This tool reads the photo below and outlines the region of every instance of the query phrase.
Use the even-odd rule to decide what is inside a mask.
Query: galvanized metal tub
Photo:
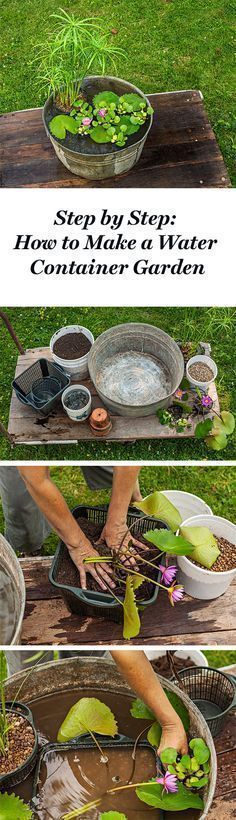
[[[4,537],[0,533],[0,565],[10,577],[14,591],[14,625],[12,635],[9,644],[11,645],[15,645],[20,643],[22,624],[24,614],[26,597],[24,577],[18,558],[10,545]],[[0,635],[0,643],[4,643],[2,641]]]
[[[53,663],[43,664],[33,669],[21,690],[21,702],[31,702],[37,698],[75,688],[78,692],[78,698],[82,696],[83,690],[90,689],[97,690],[99,697],[103,698],[103,692],[113,692],[119,700],[119,695],[134,696],[129,687],[120,674],[115,664],[108,659],[75,657]],[[160,676],[159,681],[169,691],[175,692],[181,699],[188,710],[190,717],[190,735],[195,736],[201,736],[209,747],[211,755],[211,772],[209,784],[206,788],[204,797],[205,803],[204,810],[199,820],[206,819],[212,803],[216,785],[217,765],[215,748],[211,734],[203,717],[197,708],[184,692],[178,689],[176,685]],[[25,671],[12,676],[6,684],[6,697],[11,700],[16,694],[26,675]]]
[[[123,416],[136,418],[155,414],[158,409],[167,407],[170,403],[174,393],[181,383],[184,373],[184,360],[180,349],[174,340],[165,332],[154,326],[138,323],[128,323],[113,327],[101,334],[95,341],[89,353],[88,360],[88,365],[90,376],[102,401],[113,413]],[[166,377],[166,388],[164,380],[163,386],[158,386],[158,368]],[[130,359],[134,366],[129,367]],[[118,400],[121,395],[123,400]]]
[[[153,116],[149,116],[147,121],[136,134],[130,136],[127,145],[123,148],[114,147],[114,144],[96,144],[88,137],[77,138],[78,144],[78,150],[76,150],[71,135],[67,135],[66,140],[67,144],[53,137],[49,129],[49,121],[51,117],[53,101],[53,95],[51,95],[46,102],[43,109],[43,122],[48,136],[60,161],[74,174],[88,179],[95,180],[109,178],[129,171],[138,161],[141,155],[147,136],[152,124]],[[115,92],[120,96],[126,93],[138,93],[148,106],[149,101],[142,91],[132,84],[122,79],[111,76],[92,75],[84,78],[81,85],[81,89],[90,103],[95,94],[107,90]]]

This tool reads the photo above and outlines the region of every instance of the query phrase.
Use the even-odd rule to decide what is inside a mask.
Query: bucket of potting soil
[[[147,324],[135,323],[125,323],[111,328],[100,335],[95,341],[88,358],[88,364],[90,376],[103,403],[115,414],[131,417],[141,417],[155,414],[159,408],[167,407],[170,403],[173,395],[181,382],[184,374],[184,359],[179,347],[171,337],[159,328]]]
[[[68,549],[64,543],[60,542],[58,546],[49,571],[49,579],[53,586],[59,589],[70,611],[81,616],[94,617],[102,617],[120,623],[123,619],[123,609],[113,597],[108,592],[100,591],[93,588],[93,578],[91,589],[81,589],[79,571],[70,557]],[[107,518],[107,507],[77,506],[72,512],[82,529],[83,520],[95,526],[94,533],[94,541],[99,537]],[[147,517],[138,520],[133,511],[128,513],[127,524],[128,528],[137,521],[131,532],[134,537],[145,536],[145,531],[157,529],[168,529],[167,525],[158,519]],[[155,602],[160,588],[153,585],[149,592],[142,600],[142,607],[146,608]],[[160,581],[161,573],[157,568],[155,580]],[[85,533],[92,541],[91,529]],[[87,584],[91,583],[88,575]]]
[[[228,713],[236,707],[236,677],[224,674],[221,670],[209,667],[207,668],[196,667],[183,669],[179,674],[187,694],[195,704],[203,715],[210,729],[212,736],[217,736],[222,730]]]
[[[84,378],[88,377],[88,355],[94,340],[93,334],[85,327],[77,325],[71,325],[62,328],[54,333],[50,341],[50,348],[53,360],[62,367],[65,372],[73,379]]]
[[[174,650],[174,655],[173,659],[174,665],[178,660],[178,672],[179,670],[180,662],[182,662],[182,668],[189,666],[191,660],[191,665],[203,667],[208,667],[208,662],[206,657],[201,650],[195,649],[187,649],[185,650]],[[149,660],[153,661],[166,658],[166,649],[151,649],[153,650],[146,649],[145,653]],[[164,672],[160,672],[160,674],[163,674],[165,678]],[[170,678],[172,677],[172,673],[170,671]],[[189,660],[189,664],[185,662]]]
[[[187,594],[195,598],[206,600],[214,599],[222,595],[228,588],[231,582],[236,576],[236,525],[229,521],[221,517],[213,515],[209,516],[203,515],[199,515],[188,519],[181,524],[181,527],[206,527],[212,532],[218,543],[221,554],[217,559],[211,570],[208,570],[198,564],[192,562],[190,557],[182,556],[178,556],[179,576],[180,583],[182,583]]]
[[[32,807],[36,814],[36,818],[40,820],[48,815],[53,820],[78,808],[82,809],[85,804],[99,795],[103,796],[98,810],[99,814],[104,812],[125,810],[125,815],[132,818],[135,812],[140,816],[141,806],[134,789],[124,792],[107,795],[106,791],[117,785],[140,782],[144,777],[148,781],[156,777],[157,772],[156,751],[147,741],[141,739],[136,750],[135,767],[132,755],[134,747],[134,739],[124,736],[118,735],[114,738],[94,734],[103,753],[102,757],[91,736],[86,735],[65,743],[50,743],[45,746],[40,755],[35,773],[32,794]],[[149,808],[149,814],[150,820],[163,820],[163,812]],[[109,760],[109,769],[105,764]]]
[[[87,388],[82,385],[75,384],[75,386],[71,386],[67,388],[64,392],[62,396],[62,405],[68,416],[70,418],[75,421],[83,422],[89,417],[91,410],[91,396],[90,392]]]
[[[193,387],[198,388],[202,390],[206,390],[213,383],[217,376],[217,366],[213,359],[208,356],[204,355],[196,355],[189,359],[186,365],[186,375],[189,382]]]
[[[25,681],[22,691],[22,699],[30,704],[34,717],[35,724],[45,738],[49,741],[55,741],[60,726],[70,708],[82,697],[97,697],[107,704],[112,710],[117,720],[119,730],[122,734],[127,734],[135,740],[139,731],[144,728],[144,723],[133,718],[130,713],[131,706],[134,699],[134,694],[122,677],[115,664],[108,659],[76,657],[40,665],[31,670],[31,676]],[[190,719],[190,736],[203,738],[210,750],[211,756],[211,769],[209,782],[204,793],[204,810],[197,820],[206,820],[213,800],[216,785],[217,765],[215,748],[211,734],[203,717],[193,702],[172,682],[160,677],[160,682],[167,692],[174,692],[182,700],[188,711]],[[15,674],[7,683],[6,688],[7,697],[13,699],[25,678],[25,672]],[[25,799],[30,799],[30,791],[25,795]]]
[[[97,144],[88,136],[84,137],[68,133],[63,141],[58,139],[51,134],[49,127],[49,122],[55,114],[59,113],[54,104],[53,94],[45,103],[43,111],[43,121],[48,136],[60,161],[74,174],[93,180],[105,179],[128,171],[139,161],[147,136],[152,124],[152,115],[148,117],[147,121],[142,125],[138,132],[130,136],[126,145],[120,148],[113,143]],[[149,100],[136,86],[119,78],[108,76],[95,75],[84,77],[80,90],[90,104],[94,96],[101,92],[111,91],[120,96],[129,93],[137,93],[145,104],[150,106]]]
[[[24,576],[18,558],[10,545],[0,533],[0,645],[11,645],[20,643],[22,624],[24,614],[26,598]]]
[[[195,495],[184,491],[174,490],[162,490],[162,494],[166,496],[171,503],[175,506],[181,515],[182,521],[186,521],[190,517],[203,514],[204,515],[213,515],[212,511],[208,504],[202,499]]]
[[[9,760],[7,749],[5,755],[0,755],[0,791],[4,791],[19,784],[27,778],[33,770],[36,763],[38,748],[38,736],[35,728],[31,710],[24,704],[16,701],[12,703],[6,701],[6,715],[7,713],[10,728],[8,734],[8,744],[12,754]],[[16,748],[17,750],[14,761],[14,753]]]

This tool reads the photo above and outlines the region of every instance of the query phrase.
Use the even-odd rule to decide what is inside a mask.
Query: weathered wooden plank
[[[60,443],[72,441],[94,441],[95,437],[90,428],[88,422],[81,423],[70,420],[64,412],[60,400],[48,417],[44,417],[40,414],[38,415],[30,408],[20,403],[13,390],[10,406],[8,433],[14,437],[14,442],[18,444],[29,443]],[[178,438],[193,438],[196,424],[198,420],[196,417],[190,418],[191,427],[178,434],[175,429],[161,425],[156,415],[135,419],[126,418],[121,416],[111,414],[112,422],[112,429],[104,440],[124,442],[145,439],[163,438],[167,439]],[[43,357],[51,360],[51,354],[49,348],[35,348],[26,350],[24,355],[18,355],[16,367],[16,376],[18,376],[38,359]],[[92,410],[103,405],[91,380],[79,380],[88,387],[92,396]],[[219,403],[216,386],[213,382],[209,389],[209,393],[213,399],[215,412],[219,412]]]
[[[41,109],[14,112],[2,116],[0,140],[3,155],[2,172],[2,183],[3,187],[140,187],[230,187],[230,180],[213,131],[203,105],[202,96],[199,91],[182,91],[178,92],[149,95],[154,109],[154,122],[139,162],[129,173],[108,180],[90,181],[72,175],[58,160],[44,130]]]

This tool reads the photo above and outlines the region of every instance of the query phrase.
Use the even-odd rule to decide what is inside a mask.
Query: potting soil
[[[215,536],[220,553],[220,554],[215,562],[211,568],[211,572],[224,572],[232,570],[236,567],[236,546],[223,537],[219,537]],[[203,565],[195,561],[189,556],[189,560],[196,565],[206,569]]]
[[[194,379],[197,381],[202,382],[206,382],[211,380],[214,378],[214,374],[210,367],[204,363],[200,362],[194,362],[188,369],[189,375]]]
[[[156,674],[160,675],[170,680],[173,678],[173,673],[171,669],[166,655],[162,655],[164,656],[158,658],[151,661],[151,664]],[[190,657],[183,659],[174,656],[173,660],[175,669],[178,674],[183,668],[196,667],[196,665]]]
[[[7,743],[8,747],[5,755],[0,754],[0,775],[5,775],[11,773],[20,766],[23,765],[30,756],[34,748],[35,742],[34,733],[32,727],[26,719],[19,715],[9,714],[8,720],[8,724],[10,727],[7,737]]]
[[[66,545],[61,553],[60,561],[57,568],[56,579],[59,583],[75,587],[80,587],[80,576],[79,571],[72,560]],[[101,535],[103,527],[99,524],[95,524],[81,517],[76,519],[78,524],[91,543],[94,549],[102,556],[112,554],[104,542],[97,544],[96,542]],[[143,535],[135,535],[141,543],[148,545],[148,552],[139,547],[135,547],[135,552],[143,557],[151,561],[157,556],[157,549],[149,549],[150,545],[145,540]],[[152,595],[154,590],[154,585],[150,582],[145,580],[136,592],[136,596],[137,600],[149,599]],[[123,598],[125,593],[125,587],[123,582],[126,580],[127,574],[122,568],[117,571],[117,584],[113,592]],[[150,578],[157,579],[158,569],[153,568],[141,561],[138,565],[140,573],[145,574]],[[87,572],[87,588],[101,593],[101,588],[93,577]],[[158,560],[156,563],[158,568]],[[104,570],[106,565],[103,565]],[[109,588],[107,592],[109,595]]]
[[[16,625],[17,616],[15,600],[16,595],[13,580],[5,568],[0,565],[0,645],[6,645],[10,644],[13,637]]]
[[[64,335],[59,337],[53,344],[53,351],[59,358],[67,360],[71,360],[81,358],[86,355],[89,351],[91,347],[91,341],[81,332],[69,332]]]

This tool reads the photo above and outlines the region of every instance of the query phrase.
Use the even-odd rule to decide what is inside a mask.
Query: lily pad
[[[173,532],[177,530],[182,519],[178,510],[162,492],[156,491],[143,498],[141,502],[135,502],[134,506],[150,516],[153,516],[162,520],[170,527]]]
[[[126,93],[120,97],[120,103],[124,102],[128,104],[132,109],[134,111],[140,111],[143,106],[143,104],[144,100],[138,94],[134,93]]]
[[[203,809],[203,799],[198,795],[193,793],[189,790],[181,783],[178,784],[178,793],[165,793],[161,784],[156,783],[153,781],[144,786],[137,787],[136,792],[139,799],[148,805],[156,808],[160,808],[166,811],[174,812],[186,810],[189,808]]]
[[[108,130],[107,130],[101,125],[99,124],[93,128],[90,134],[91,139],[96,143],[101,144],[107,143],[111,141],[111,135],[110,135]]]
[[[93,104],[95,108],[104,108],[108,107],[112,104],[118,105],[119,100],[119,96],[115,93],[111,91],[103,91],[105,92],[101,92],[94,96],[93,100]]]
[[[109,707],[96,698],[82,698],[70,709],[59,730],[57,738],[58,742],[65,742],[89,732],[97,733],[103,735],[108,735],[113,737],[117,734],[118,728],[115,718]]]
[[[59,139],[65,139],[67,131],[75,135],[78,131],[78,124],[70,115],[62,114],[54,117],[49,123],[49,128],[53,136],[57,137]]]

